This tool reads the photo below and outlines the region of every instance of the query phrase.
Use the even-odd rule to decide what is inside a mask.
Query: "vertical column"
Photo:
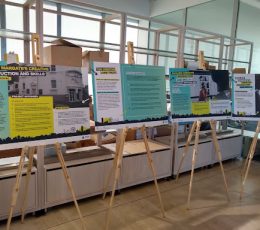
[[[25,32],[29,33],[30,31],[30,20],[29,22],[30,18],[29,11],[29,6],[25,5],[23,8],[23,28],[24,32]],[[31,63],[30,62],[30,43],[29,38],[24,40],[24,62],[27,64]]]
[[[99,39],[100,43],[100,51],[104,51],[105,35],[105,27],[106,23],[105,20],[101,20],[103,21],[100,21],[100,35]],[[103,14],[102,16],[104,17]]]
[[[199,49],[199,45],[200,41],[201,40],[197,39],[195,41],[195,50],[196,60],[198,57]]]
[[[185,38],[185,29],[183,26],[180,30],[179,28],[178,44],[177,59],[177,64],[176,62],[177,66],[175,67],[183,67],[184,58],[184,54]]]
[[[60,37],[61,37],[61,19],[62,21],[61,16],[62,18],[61,13],[61,7],[62,9],[61,3],[57,3],[57,36]]]
[[[234,0],[233,11],[232,23],[231,32],[231,40],[229,56],[229,60],[230,60],[228,64],[228,68],[231,72],[232,71],[234,62],[233,64],[233,62],[235,53],[235,41],[234,39],[236,38],[237,32],[238,17],[239,11],[240,1],[238,0]]]
[[[156,67],[157,66],[159,61],[159,52],[157,50],[159,50],[160,34],[157,30],[155,34],[154,49],[157,51],[155,51],[153,63]]]
[[[249,62],[248,73],[251,73],[251,69],[253,54],[253,42],[250,46],[250,53]]]
[[[221,36],[220,41],[219,56],[218,69],[221,70],[222,68],[223,61],[224,47],[224,37]]]
[[[4,2],[0,1],[0,28],[2,29],[6,29],[6,15]],[[2,37],[0,38],[1,40],[1,52],[2,50],[1,55],[2,53],[1,57],[2,61],[4,59],[4,55],[6,52],[6,38]]]
[[[40,47],[39,51],[40,55],[40,59],[43,60],[43,0],[37,0],[36,3],[36,33],[39,34],[40,38]]]
[[[127,17],[125,13],[122,13],[121,16],[121,20],[120,37],[120,57],[119,61],[121,64],[125,63],[125,53],[126,37],[126,25]]]
[[[186,26],[187,26],[187,20],[188,12],[188,8],[185,8],[183,14],[183,25]]]

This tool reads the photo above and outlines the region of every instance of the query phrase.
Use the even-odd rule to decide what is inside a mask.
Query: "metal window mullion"
[[[234,59],[235,52],[235,48],[236,42],[235,40],[237,36],[237,32],[238,18],[240,2],[239,0],[234,0],[233,9],[232,25],[231,30],[231,40],[229,54],[229,59],[232,60]],[[230,61],[228,65],[228,69],[231,71],[232,71],[234,63],[235,62]]]
[[[125,62],[125,53],[126,37],[126,25],[127,17],[125,13],[123,13],[121,14],[121,18],[120,35],[120,57],[119,62],[122,64],[126,63]]]
[[[248,66],[249,64],[248,69],[248,73],[251,73],[251,68],[253,56],[253,42],[250,46],[250,53],[249,62]]]
[[[224,47],[224,37],[221,37],[220,40],[219,54],[219,58],[218,69],[221,70],[222,68],[223,61]]]
[[[30,32],[30,20],[29,11],[29,7],[25,6],[24,5],[23,12],[23,28],[24,32]],[[30,41],[26,39],[24,41],[24,63],[29,64],[30,62]]]
[[[159,50],[160,37],[160,33],[159,32],[155,32],[155,36],[154,47],[155,50]],[[156,67],[157,66],[159,62],[159,53],[160,52],[156,51],[155,52],[153,63]]]
[[[5,6],[4,4],[0,4],[0,25],[2,29],[6,29],[6,13]],[[5,54],[7,50],[6,46],[7,46],[6,38],[5,37],[1,37],[1,58],[3,61],[4,57],[4,53]]]
[[[61,3],[58,3],[56,4],[57,8],[57,36],[60,37],[61,37],[62,31],[62,15],[60,14],[62,11],[62,7]]]
[[[105,42],[105,36],[106,22],[107,21],[104,20],[100,21],[100,28],[99,37],[100,47],[100,51],[104,51],[105,49],[105,44],[104,46]],[[102,14],[102,18],[105,18],[106,16],[106,14]]]

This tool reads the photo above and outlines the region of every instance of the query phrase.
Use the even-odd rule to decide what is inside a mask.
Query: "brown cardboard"
[[[246,69],[244,68],[234,68],[232,71],[232,73],[241,74],[246,74]]]
[[[69,42],[62,39],[57,39],[59,40],[54,41],[51,46],[44,47],[43,52],[43,64],[48,65],[60,65],[67,66],[80,67],[82,66],[81,55],[82,51],[81,47]]]
[[[109,52],[99,51],[86,51],[82,53],[82,66],[84,67],[88,67],[90,70],[90,63],[95,61],[96,62],[109,62]]]

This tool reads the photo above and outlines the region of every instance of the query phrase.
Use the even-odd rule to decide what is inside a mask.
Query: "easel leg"
[[[57,155],[61,165],[66,182],[70,191],[72,195],[73,200],[79,216],[82,223],[83,229],[86,229],[85,224],[83,217],[79,208],[78,202],[77,202],[75,193],[73,188],[71,179],[68,173],[67,168],[65,164],[65,161],[61,151],[61,147],[59,143],[56,143],[55,148],[56,146]]]
[[[119,140],[117,144],[119,146],[115,149],[118,149],[118,154],[115,171],[114,180],[112,191],[112,194],[110,199],[109,206],[106,219],[106,224],[105,229],[108,230],[109,226],[111,211],[113,204],[117,183],[119,179],[122,162],[124,145],[126,136],[127,129],[122,129],[124,130],[120,130],[120,136]]]
[[[20,159],[17,173],[16,177],[16,181],[14,186],[12,194],[11,207],[9,213],[7,224],[7,225],[6,229],[9,230],[10,228],[13,212],[17,202],[17,198],[19,193],[20,186],[22,174],[22,172],[24,165],[26,153],[28,152],[28,148],[26,145],[26,147],[22,149],[21,155]]]
[[[226,179],[224,169],[222,162],[222,156],[219,144],[217,139],[216,132],[216,121],[210,121],[211,131],[213,143],[214,144],[215,152],[218,158],[222,174],[225,186],[225,188],[227,196],[228,201],[230,200],[229,198],[227,182]]]
[[[246,166],[245,173],[241,186],[240,197],[241,200],[243,196],[245,183],[248,175],[252,160],[254,155],[257,142],[258,138],[258,135],[260,131],[260,121],[258,121],[258,122],[254,138],[251,144],[250,148],[250,152],[248,154],[248,162]]]
[[[117,135],[116,140],[116,148],[115,155],[113,161],[113,165],[110,171],[108,176],[107,176],[104,188],[103,199],[105,199],[107,191],[108,191],[108,188],[113,174],[115,173],[117,161],[118,161],[118,157],[119,143],[119,135]]]
[[[160,204],[162,214],[163,218],[165,218],[165,214],[164,207],[162,201],[161,195],[158,184],[156,176],[158,176],[157,175],[153,161],[152,156],[149,145],[147,138],[145,125],[144,127],[143,125],[142,130],[142,134],[145,146],[147,152],[147,156],[149,164],[150,167],[152,172],[156,189],[158,197]]]
[[[30,183],[31,172],[33,164],[33,159],[35,151],[35,147],[30,147],[29,150],[29,160],[27,170],[26,180],[25,185],[25,189],[23,198],[23,202],[21,212],[22,216],[21,214],[21,222],[23,223],[24,221],[25,213],[28,197],[29,181]]]
[[[194,133],[196,126],[196,122],[193,122],[192,128],[191,129],[186,143],[185,146],[182,156],[178,169],[176,178],[176,182],[178,181],[180,172],[181,169],[185,158],[188,152],[190,145],[190,143],[194,134]]]
[[[254,137],[250,146],[249,152],[248,152],[246,160],[243,166],[243,168],[241,172],[241,177],[242,181],[245,174],[246,170],[248,166],[250,155],[250,153],[254,152],[256,150],[252,148],[254,147],[255,148],[254,146],[257,142],[259,132],[257,132],[257,128],[256,127],[256,131]],[[259,122],[258,121],[257,127],[258,127]],[[244,124],[243,122],[243,126],[244,128]],[[256,142],[254,145],[254,143],[256,140]]]
[[[196,161],[196,157],[198,149],[199,138],[199,134],[201,125],[201,121],[197,121],[196,123],[196,127],[195,142],[193,149],[192,164],[191,179],[190,177],[189,190],[188,197],[187,208],[190,209],[190,201],[192,188],[194,172]]]
[[[251,146],[250,144],[249,152],[248,153],[245,161],[241,171],[241,179],[242,181],[245,174],[245,172],[247,168],[250,156],[251,151],[252,153],[253,142],[252,140]],[[254,136],[253,140],[254,138],[255,138]],[[256,136],[256,133],[255,134]]]

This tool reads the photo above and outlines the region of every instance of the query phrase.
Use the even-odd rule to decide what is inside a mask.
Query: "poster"
[[[77,67],[53,66],[45,67],[9,65],[0,67],[0,149],[20,148],[26,145],[33,146],[52,144],[56,142],[64,142],[80,140],[88,138],[90,133],[89,120],[88,87],[87,82],[81,72],[81,68]]]
[[[233,99],[232,112],[232,116],[234,119],[245,120],[259,120],[260,116],[260,75],[258,74],[236,74],[233,76],[232,83],[232,95]]]
[[[176,68],[170,68],[170,86],[171,106],[171,110],[172,118],[181,121],[193,121],[199,119],[203,120],[214,119],[224,119],[228,118],[231,114],[231,104],[229,86],[229,75],[228,71],[217,70],[213,71],[190,71],[184,68],[174,69]]]
[[[94,100],[94,113],[96,128],[96,130],[101,130],[114,129],[126,127],[139,127],[145,124],[147,126],[154,126],[168,123],[168,119],[166,105],[165,71],[163,67],[158,67],[138,65],[117,64],[107,63],[95,62],[92,69]]]

